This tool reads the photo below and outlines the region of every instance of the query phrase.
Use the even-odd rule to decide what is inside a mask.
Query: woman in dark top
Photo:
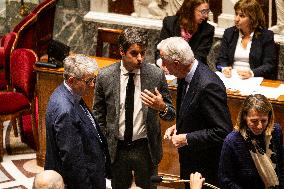
[[[162,40],[170,37],[177,36],[183,37],[188,42],[191,47],[193,52],[194,52],[195,58],[206,64],[207,64],[207,56],[209,52],[213,42],[214,31],[214,27],[207,23],[208,15],[210,11],[209,7],[208,0],[184,0],[183,4],[174,16],[168,16],[164,18],[163,22],[163,26],[160,34],[160,38],[157,44]],[[156,53],[156,59],[158,59],[159,52]]]
[[[231,77],[234,73],[241,78],[245,79],[256,76],[257,77],[263,77],[267,79],[276,79],[276,69],[277,65],[276,58],[276,51],[273,32],[265,29],[265,19],[260,4],[255,0],[240,0],[234,5],[235,13],[235,26],[229,28],[225,30],[222,40],[219,56],[216,63],[216,68],[223,73],[225,77]]]
[[[222,189],[273,189],[284,188],[284,157],[281,126],[274,123],[274,114],[272,106],[266,97],[257,93],[256,95],[251,95],[246,98],[240,111],[238,117],[234,130],[226,138],[223,144],[220,158],[219,169],[219,179]]]

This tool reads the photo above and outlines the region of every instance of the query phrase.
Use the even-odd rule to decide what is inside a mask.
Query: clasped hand
[[[164,139],[171,141],[176,148],[178,148],[182,147],[186,145],[188,145],[186,137],[186,134],[177,134],[176,125],[172,125],[174,126],[169,127],[166,131],[164,135]]]
[[[249,69],[244,69],[246,70],[241,69],[237,69],[237,73],[241,79],[247,79],[253,76],[252,73],[253,72]],[[222,73],[223,73],[225,77],[229,78],[232,77],[232,67],[225,67],[222,69]]]

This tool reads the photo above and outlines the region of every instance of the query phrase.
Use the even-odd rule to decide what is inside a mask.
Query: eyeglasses
[[[89,78],[85,80],[81,79],[78,79],[85,82],[87,84],[85,85],[95,84],[96,80],[96,77],[91,77],[93,78]]]
[[[207,16],[209,14],[210,10],[211,9],[201,9],[203,10],[198,10],[203,16]]]

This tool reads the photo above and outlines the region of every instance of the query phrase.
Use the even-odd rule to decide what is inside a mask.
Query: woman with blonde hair
[[[223,144],[219,166],[219,179],[222,189],[240,188],[245,189],[280,188],[284,188],[284,161],[283,142],[281,127],[280,125],[274,123],[274,114],[272,106],[266,97],[260,94],[253,95],[250,95],[246,98],[240,111],[238,117],[234,130],[226,138]]]
[[[255,0],[240,0],[234,5],[235,15],[235,26],[226,29],[223,36],[221,44],[219,56],[216,63],[216,68],[224,74],[224,76],[229,78],[235,75],[243,79],[247,79],[251,77],[263,77],[269,79],[276,79],[276,70],[277,66],[276,55],[276,51],[273,32],[266,29],[265,26],[265,18],[260,4]]]

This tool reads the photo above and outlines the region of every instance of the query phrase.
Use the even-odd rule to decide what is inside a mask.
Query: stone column
[[[91,11],[104,12],[108,12],[108,0],[90,0],[90,9]]]
[[[234,6],[237,1],[238,0],[223,0],[222,3],[222,13],[218,18],[218,26],[225,28],[229,27],[234,25]]]
[[[284,34],[284,0],[275,0],[276,5],[277,17],[277,25],[271,27],[270,30],[271,30],[275,33],[280,34]]]

